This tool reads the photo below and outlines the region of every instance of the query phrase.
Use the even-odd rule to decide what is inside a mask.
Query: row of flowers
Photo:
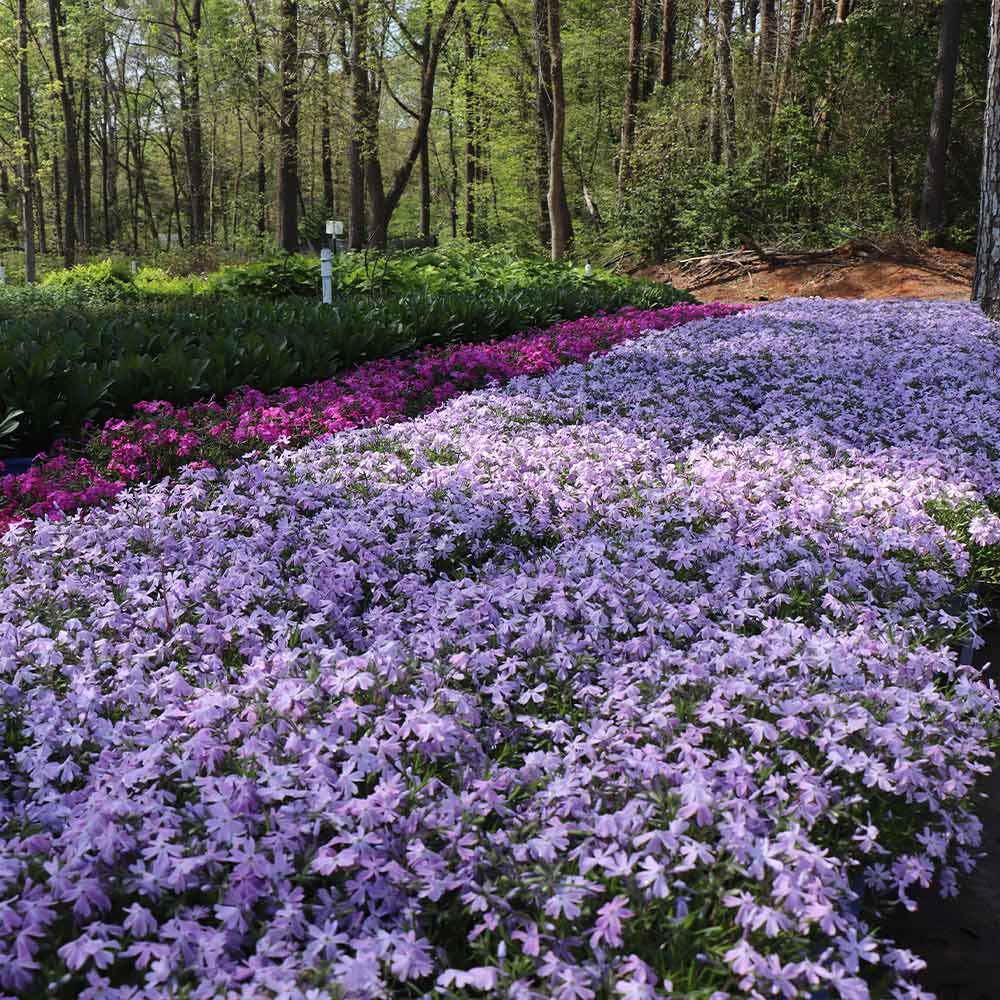
[[[518,1000],[813,997],[867,1000],[873,976],[888,977],[896,999],[927,997],[911,981],[920,959],[880,937],[857,905],[857,889],[912,907],[913,891],[936,877],[947,892],[973,863],[981,831],[973,811],[973,782],[991,766],[998,693],[946,648],[964,624],[955,608],[972,556],[1000,540],[1000,522],[988,509],[1000,482],[999,343],[970,306],[792,302],[651,335],[589,363],[459,396],[421,419],[354,431],[221,470],[189,467],[176,480],[137,486],[86,519],[14,525],[0,554],[0,985],[18,997],[149,998],[509,997]],[[975,520],[975,540],[943,517],[944,510]]]
[[[106,502],[131,483],[155,480],[191,463],[227,467],[249,451],[276,444],[296,446],[325,434],[419,414],[468,389],[505,381],[515,376],[543,374],[572,361],[582,361],[648,329],[666,329],[699,318],[729,315],[742,307],[714,304],[677,306],[655,310],[624,309],[618,313],[565,322],[544,330],[532,330],[500,341],[424,350],[412,357],[368,362],[337,378],[268,395],[247,388],[220,402],[203,402],[180,408],[159,400],[139,404],[134,418],[111,420],[89,437],[82,449],[58,449],[24,474],[0,479],[0,531],[11,522],[28,517],[63,514]]]

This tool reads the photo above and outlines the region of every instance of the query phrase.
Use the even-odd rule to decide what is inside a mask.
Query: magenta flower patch
[[[18,520],[46,515],[54,517],[107,502],[130,483],[154,481],[183,467],[229,466],[247,452],[276,444],[295,446],[330,433],[408,417],[427,411],[459,393],[524,374],[543,374],[569,362],[585,360],[649,329],[665,329],[699,318],[730,315],[744,307],[715,304],[683,305],[649,311],[627,308],[616,314],[584,318],[490,343],[425,350],[410,358],[368,362],[337,378],[267,396],[250,388],[237,392],[222,403],[210,402],[179,408],[161,400],[136,404],[137,418],[112,420],[90,438],[82,457],[71,457],[61,448],[23,475],[0,479],[0,529]]]

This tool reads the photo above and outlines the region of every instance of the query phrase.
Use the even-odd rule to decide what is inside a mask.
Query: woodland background
[[[248,255],[320,243],[325,218],[345,219],[351,247],[382,246],[389,237],[452,237],[604,260],[669,257],[732,246],[742,240],[824,246],[858,233],[921,232],[944,245],[973,250],[978,206],[987,57],[988,4],[981,0],[655,0],[299,0],[1,0],[0,5],[0,248],[20,248],[27,226],[39,253],[61,252],[67,264],[103,247],[163,255],[209,245]]]

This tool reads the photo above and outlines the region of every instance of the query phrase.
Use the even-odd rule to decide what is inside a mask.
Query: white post
[[[322,293],[322,300],[324,304],[332,304],[332,275],[331,252],[329,248],[323,248],[320,253],[321,265]]]
[[[6,281],[6,271],[4,266],[0,263],[0,286],[5,285]]]
[[[130,263],[131,271],[133,275],[137,274],[138,267],[136,259],[132,259]]]
[[[584,273],[586,277],[590,277],[593,273],[593,269],[591,263],[587,262],[584,269]]]

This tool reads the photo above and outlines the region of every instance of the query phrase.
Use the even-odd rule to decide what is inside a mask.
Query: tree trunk
[[[35,229],[33,196],[34,174],[31,157],[31,98],[28,64],[28,25],[27,0],[18,0],[18,126],[20,145],[20,175],[21,189],[20,193],[22,234],[26,282],[30,284],[36,281]]]
[[[278,243],[282,250],[292,253],[298,249],[298,198],[299,192],[298,155],[299,85],[298,50],[298,0],[281,0],[279,16],[280,26],[280,105],[278,193]]]
[[[991,0],[989,46],[981,192],[978,228],[976,271],[972,298],[981,304],[984,313],[993,320],[1000,320],[1000,0]]]
[[[352,9],[351,42],[349,61],[351,73],[351,125],[347,153],[348,173],[349,229],[348,239],[349,247],[355,250],[361,249],[365,242],[365,196],[363,163],[364,151],[364,118],[367,106],[368,75],[366,66],[368,21],[368,0],[353,0]]]
[[[76,261],[77,225],[77,194],[80,188],[79,151],[76,112],[69,89],[63,61],[61,39],[63,18],[60,0],[48,0],[53,70],[58,89],[64,129],[64,155],[66,167],[65,210],[63,245],[64,265],[71,268]]]
[[[91,92],[89,79],[85,78],[81,90],[82,118],[81,146],[82,158],[82,176],[81,180],[82,200],[81,210],[83,225],[81,235],[82,242],[85,247],[92,243],[93,223],[92,187],[93,179],[91,139],[92,121]],[[91,64],[88,58],[87,65]]]
[[[565,134],[565,118],[566,108],[562,64],[561,21],[561,0],[548,0],[548,30],[551,65],[551,86],[553,113],[552,134],[550,145],[548,202],[551,233],[551,255],[553,260],[562,259],[571,243],[573,235],[571,219],[566,201],[563,165],[563,150]]]
[[[674,75],[674,57],[676,41],[677,11],[677,0],[661,0],[661,24],[659,82],[661,86],[668,87],[673,83]]]
[[[961,16],[963,0],[944,0],[937,56],[937,75],[930,127],[920,213],[920,227],[936,234],[944,225],[944,210],[947,148],[949,143],[960,35]]]
[[[320,134],[321,156],[321,168],[323,188],[323,204],[328,217],[333,217],[335,206],[335,198],[331,127],[331,114],[329,84],[329,74],[330,52],[325,29],[321,25],[319,37],[320,104],[321,128]]]
[[[624,204],[625,189],[630,177],[631,159],[634,143],[637,108],[639,97],[642,48],[643,38],[643,0],[630,0],[629,11],[629,34],[626,88],[621,129],[618,178],[618,196],[620,204]]]
[[[788,39],[782,69],[776,105],[780,106],[782,100],[790,85],[793,62],[801,39],[802,28],[805,17],[805,9],[806,0],[792,0],[789,17]]]
[[[173,0],[173,26],[176,44],[178,99],[181,118],[181,128],[189,181],[189,219],[190,241],[193,246],[205,239],[206,193],[204,189],[203,135],[200,95],[200,59],[199,50],[202,21],[202,0],[192,0],[189,13],[185,7],[189,26],[185,30],[180,23],[180,0]]]
[[[733,0],[719,0],[718,8],[716,50],[716,69],[719,106],[719,122],[722,159],[727,168],[732,168],[735,162],[735,108],[733,66],[731,43],[733,4]]]
[[[776,44],[776,13],[775,0],[761,0],[759,38],[757,56],[757,98],[758,114],[761,120],[766,122],[770,118],[772,83]]]
[[[813,41],[823,27],[825,20],[825,5],[824,0],[811,0],[810,15],[807,36],[809,41]]]
[[[477,141],[477,113],[475,97],[474,71],[475,51],[472,38],[470,17],[466,5],[462,19],[465,66],[465,81],[464,100],[466,141],[465,146],[465,234],[467,239],[476,239],[476,181],[478,173],[476,163],[478,154]]]

